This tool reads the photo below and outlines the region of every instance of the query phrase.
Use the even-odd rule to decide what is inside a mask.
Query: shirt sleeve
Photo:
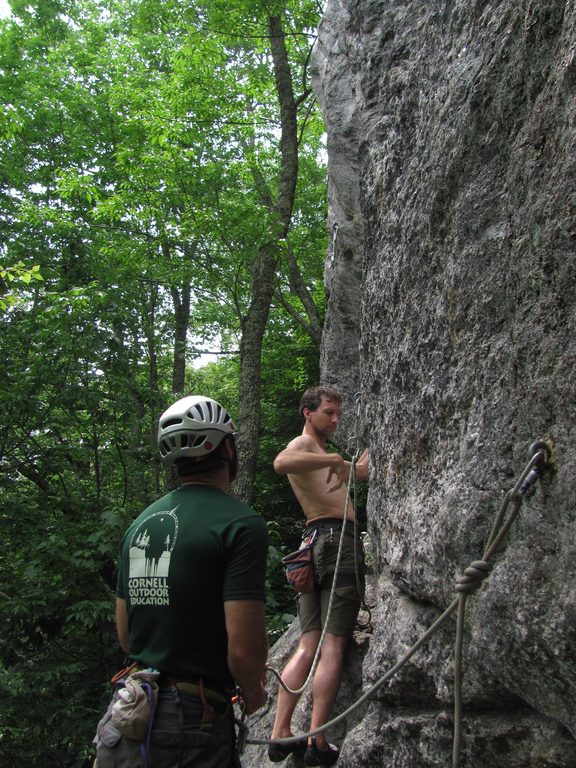
[[[227,549],[228,555],[226,570],[223,587],[223,601],[240,600],[259,600],[265,602],[266,598],[266,590],[265,586],[267,566],[268,544],[268,531],[265,521],[256,513],[239,521],[228,533]]]

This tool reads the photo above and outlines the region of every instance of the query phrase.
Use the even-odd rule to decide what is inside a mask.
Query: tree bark
[[[172,391],[175,395],[183,394],[185,383],[187,333],[190,319],[191,297],[191,278],[183,277],[180,286],[172,286],[170,290],[173,302],[175,323],[174,328],[174,350],[172,380]],[[162,247],[163,254],[168,262],[170,258],[170,246],[163,242]],[[197,246],[193,245],[187,249],[185,255],[192,260]]]
[[[284,240],[290,228],[298,171],[297,105],[294,97],[292,78],[285,42],[285,37],[279,17],[269,16],[268,26],[281,121],[279,185],[278,197],[271,207],[269,198],[262,201],[272,210],[274,231],[270,240],[260,248],[252,273],[252,294],[249,309],[242,322],[242,337],[240,345],[240,376],[238,418],[240,429],[238,441],[239,463],[239,473],[233,488],[235,495],[247,503],[251,502],[259,443],[260,421],[261,353],[273,293],[276,268],[276,256],[279,251],[279,241]]]
[[[276,298],[284,308],[309,335],[317,346],[320,347],[323,327],[320,314],[301,272],[292,249],[288,246],[288,254],[289,284],[292,292],[298,296],[304,309],[305,315],[300,312],[284,298],[280,289],[275,292]]]
[[[238,477],[234,485],[234,494],[247,503],[251,503],[253,484],[255,475],[259,441],[260,421],[261,358],[263,339],[268,319],[272,296],[276,264],[275,253],[276,247],[274,243],[269,243],[261,247],[253,274],[252,297],[248,313],[242,323],[242,333],[240,345],[240,361],[238,423],[240,428],[238,439],[239,467]]]
[[[191,286],[189,281],[182,283],[180,289],[176,288],[171,288],[175,317],[175,327],[174,352],[172,382],[172,390],[175,395],[183,394],[185,382],[186,358],[186,349],[187,333],[190,317]]]

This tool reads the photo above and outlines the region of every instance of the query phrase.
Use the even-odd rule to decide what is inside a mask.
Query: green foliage
[[[89,514],[81,518],[76,510],[64,508],[62,501],[23,487],[23,482],[10,493],[4,486],[0,490],[2,512],[0,522],[3,540],[12,546],[3,552],[1,564],[3,579],[0,595],[0,643],[2,703],[0,707],[0,752],[4,764],[34,766],[42,753],[46,765],[82,765],[87,756],[94,729],[96,710],[103,708],[107,692],[103,684],[120,661],[114,637],[112,607],[115,547],[111,543],[120,535],[116,516],[101,520]]]
[[[183,317],[191,339],[186,349],[188,363],[194,359],[193,345],[216,344],[225,354],[202,369],[186,368],[185,389],[212,395],[236,412],[240,398],[238,348],[250,302],[255,261],[259,250],[276,236],[278,223],[272,200],[279,187],[279,112],[270,56],[266,8],[246,0],[238,3],[135,0],[12,0],[13,17],[0,22],[0,82],[4,104],[0,120],[0,295],[0,534],[4,544],[0,557],[0,762],[7,765],[88,766],[91,738],[109,692],[106,682],[122,660],[115,637],[112,614],[118,544],[127,523],[167,487],[154,449],[157,418],[173,396],[178,320]],[[302,518],[287,483],[272,472],[272,458],[301,428],[296,410],[301,390],[318,380],[318,349],[307,329],[305,307],[290,275],[292,256],[321,318],[324,308],[322,267],[325,250],[325,169],[322,163],[322,121],[308,88],[306,68],[318,11],[315,2],[293,0],[268,6],[282,21],[299,104],[300,160],[294,215],[285,241],[278,243],[275,294],[262,352],[262,425],[254,504],[270,525],[271,541],[268,588],[268,624],[274,639],[293,615],[293,601],[277,562],[297,541]],[[189,317],[183,310],[189,293]]]
[[[10,307],[15,305],[18,301],[18,293],[14,290],[19,282],[26,286],[30,284],[32,280],[43,281],[39,265],[34,265],[28,270],[21,261],[9,267],[0,267],[0,313],[5,311]]]

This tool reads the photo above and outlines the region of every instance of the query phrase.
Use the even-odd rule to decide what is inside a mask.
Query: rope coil
[[[460,593],[472,594],[477,591],[490,572],[491,568],[490,564],[484,560],[475,560],[465,569],[463,574],[457,577],[456,582],[456,591]]]

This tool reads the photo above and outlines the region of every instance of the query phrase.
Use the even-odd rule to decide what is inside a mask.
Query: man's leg
[[[201,700],[195,697],[175,690],[167,689],[160,693],[148,754],[148,765],[157,768],[173,768],[177,766],[184,768],[229,768],[233,763],[235,737],[233,714],[229,708],[217,706],[221,713],[207,711]]]
[[[305,681],[311,668],[321,634],[320,630],[311,630],[302,635],[297,649],[283,671],[282,678],[288,687],[294,690],[300,688]],[[271,738],[285,738],[291,736],[291,719],[300,695],[290,694],[280,686],[279,690],[275,720]]]
[[[310,730],[312,731],[329,721],[341,681],[346,649],[349,640],[348,636],[333,635],[327,632],[324,638],[320,660],[314,677],[312,690],[313,700]],[[327,748],[327,742],[324,734],[320,733],[315,736],[318,748],[322,750]]]

